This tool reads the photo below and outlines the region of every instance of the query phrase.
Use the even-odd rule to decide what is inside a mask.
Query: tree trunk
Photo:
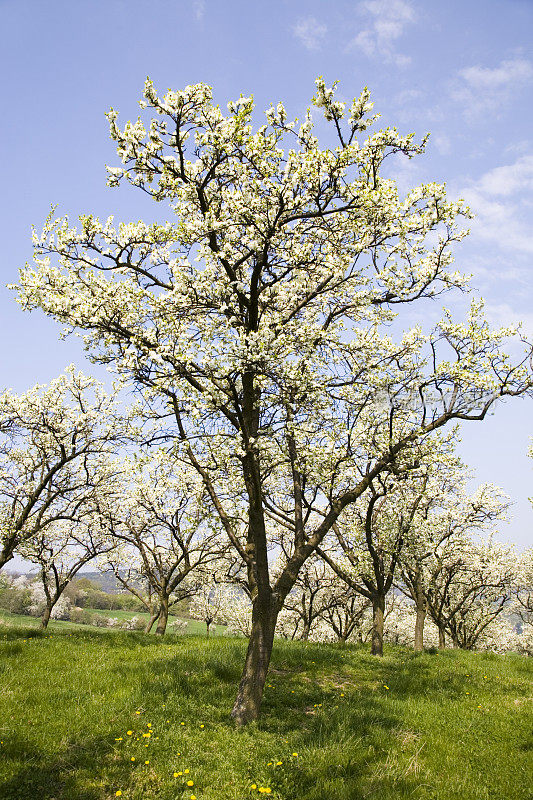
[[[166,630],[168,619],[168,597],[161,598],[161,603],[159,611],[159,618],[155,634],[160,636],[164,635]]]
[[[210,621],[206,621],[206,633],[208,639],[209,637],[211,621],[209,620]]]
[[[304,641],[308,641],[309,636],[310,632],[310,625],[309,621],[305,620],[302,631],[301,640]]]
[[[43,630],[47,628],[50,619],[53,606],[51,606],[47,605],[43,612],[41,619],[41,627]]]
[[[151,616],[148,622],[145,627],[144,632],[148,634],[151,630],[155,622],[158,618],[160,613],[159,610],[156,612],[152,612]]]
[[[252,609],[252,630],[249,640],[245,663],[240,682],[236,699],[231,714],[238,726],[243,726],[259,718],[264,686],[272,652],[274,633],[278,613],[270,608],[262,608],[256,597]]]
[[[3,551],[4,552],[0,552],[0,570],[11,560],[13,559],[13,555]]]
[[[383,656],[383,637],[384,623],[385,601],[385,597],[381,595],[375,595],[373,599],[373,623],[372,632],[371,655]]]
[[[414,650],[419,652],[423,651],[424,645],[423,640],[425,620],[427,609],[425,597],[422,592],[417,592],[416,601],[416,616],[414,636]]]
[[[439,649],[445,649],[446,645],[445,631],[444,628],[439,627]]]

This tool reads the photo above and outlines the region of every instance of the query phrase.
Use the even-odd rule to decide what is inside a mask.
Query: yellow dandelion
[[[257,785],[255,783],[251,785],[251,789],[253,790],[257,789]]]
[[[276,761],[276,766],[282,765],[283,762],[282,761],[278,761],[277,763]]]
[[[128,730],[127,733],[127,735],[131,736],[134,733],[130,730]]]
[[[135,757],[131,757],[131,761],[134,762],[136,760]]]
[[[192,780],[188,780],[187,782],[187,786],[191,787],[195,784],[194,783]]]
[[[201,729],[205,727],[204,724],[201,724],[200,727]]]
[[[297,757],[298,755],[298,753],[297,752],[293,752],[292,755],[293,757]]]
[[[182,772],[185,774],[189,774],[190,772],[190,770],[188,769],[186,769]]]
[[[152,726],[152,724],[151,723],[147,723],[147,727],[151,728]]]
[[[173,778],[174,776],[175,778],[180,776],[181,774],[181,772],[174,772],[173,774]]]
[[[115,794],[116,797],[118,797],[122,796],[122,792],[121,790],[117,790]]]
[[[196,800],[196,796],[195,795],[191,795],[190,800]]]
[[[141,711],[136,711],[135,713],[138,715],[142,714],[141,713]]]
[[[269,787],[259,787],[259,788],[258,792],[267,794],[271,793],[271,788]]]
[[[145,760],[145,765],[148,765],[150,763],[149,760]]]

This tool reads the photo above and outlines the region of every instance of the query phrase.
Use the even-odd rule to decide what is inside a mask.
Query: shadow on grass
[[[106,760],[110,758],[113,750],[109,738],[90,738],[80,742],[75,740],[68,742],[63,751],[53,756],[41,750],[33,743],[13,733],[5,743],[2,754],[2,763],[3,771],[10,773],[10,777],[0,783],[0,797],[4,800],[102,800],[102,790],[98,785],[89,786],[97,768]]]
[[[288,774],[279,769],[268,783],[274,793],[284,800],[326,800],[323,787],[343,784],[342,794],[333,795],[344,800],[362,800],[380,789],[373,784],[377,765],[383,763],[387,755],[385,744],[402,728],[402,719],[391,711],[389,699],[367,689],[348,705],[339,703],[339,692],[323,688],[316,682],[302,683],[294,694],[290,694],[291,681],[297,680],[303,659],[319,673],[346,667],[342,654],[330,653],[313,646],[305,647],[299,657],[292,657],[288,646],[276,647],[269,679],[276,682],[266,687],[262,715],[259,721],[243,731],[236,730],[229,714],[236,693],[245,651],[243,640],[230,640],[215,644],[210,643],[201,651],[194,641],[183,642],[184,652],[152,660],[149,665],[117,665],[113,668],[120,680],[128,679],[139,686],[146,708],[156,708],[166,704],[167,713],[179,713],[179,719],[195,721],[208,710],[210,725],[229,736],[236,749],[253,747],[265,747],[265,762],[273,742],[289,741],[294,749],[321,754],[324,763],[294,761]],[[395,777],[395,786],[401,798],[414,790],[413,783],[407,778]],[[263,738],[263,744],[256,744],[253,731]]]

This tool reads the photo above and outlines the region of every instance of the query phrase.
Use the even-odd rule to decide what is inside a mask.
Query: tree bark
[[[427,611],[427,608],[425,596],[421,592],[417,592],[416,601],[416,615],[414,637],[414,651],[421,652],[424,648],[424,644],[423,640],[425,620]]]
[[[160,636],[164,635],[166,630],[168,619],[168,598],[164,596],[161,600],[159,614],[159,618],[155,634]]]
[[[373,625],[372,630],[371,653],[372,655],[383,656],[383,639],[384,623],[385,601],[385,597],[381,595],[375,595],[373,599]]]
[[[445,632],[444,628],[439,627],[439,649],[445,649],[446,647],[446,643]]]
[[[49,606],[47,605],[44,610],[41,619],[41,627],[43,630],[47,628],[50,619],[53,606]]]
[[[148,622],[145,627],[144,632],[148,634],[151,630],[155,622],[159,617],[159,609],[157,612],[153,612]]]
[[[249,640],[245,663],[236,698],[231,714],[237,726],[243,726],[259,718],[264,686],[272,652],[274,633],[278,613],[269,608],[262,608],[257,596],[252,608],[252,628]]]

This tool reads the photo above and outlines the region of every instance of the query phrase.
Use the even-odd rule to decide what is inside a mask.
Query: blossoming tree
[[[157,619],[156,635],[163,635],[166,629],[170,606],[194,595],[201,588],[203,578],[198,571],[206,568],[223,554],[224,544],[203,501],[205,489],[198,473],[182,463],[178,465],[165,451],[157,450],[147,454],[124,460],[115,480],[115,486],[111,502],[100,503],[101,517],[107,521],[109,539],[116,546],[105,555],[105,562],[113,571],[120,584],[140,599],[151,614],[147,632]]]
[[[378,475],[405,462],[413,444],[454,419],[482,419],[498,397],[531,391],[531,376],[522,358],[512,361],[501,348],[510,331],[490,332],[477,303],[465,324],[456,323],[447,312],[433,334],[414,329],[397,341],[383,334],[382,324],[391,321],[402,306],[466,285],[464,277],[452,269],[451,246],[463,237],[455,221],[466,209],[446,198],[444,187],[431,182],[401,197],[394,182],[384,175],[383,163],[397,152],[412,158],[424,148],[393,128],[364,134],[375,119],[367,89],[347,107],[319,78],[313,103],[322,110],[334,138],[320,148],[309,111],[301,124],[289,120],[282,103],[268,109],[264,124],[253,130],[253,99],[242,97],[228,105],[227,115],[213,102],[210,87],[200,83],[160,96],[148,79],[140,107],[153,117],[146,126],[140,118],[120,128],[114,109],[107,115],[122,165],[108,169],[110,186],[126,181],[169,209],[171,220],[160,224],[102,222],[89,214],[74,228],[67,219],[49,217],[41,234],[34,234],[36,267],[21,270],[19,297],[24,309],[39,307],[69,328],[82,332],[91,357],[142,387],[167,437],[174,437],[173,456],[196,468],[228,539],[246,565],[252,601],[251,633],[243,672],[232,714],[239,725],[258,718],[277,618],[302,566],[347,506],[356,501]],[[395,384],[397,394],[415,394],[419,402],[399,436],[390,434],[390,407],[382,411],[377,400]],[[273,578],[267,554],[280,524],[293,538],[282,569]]]
[[[14,554],[61,521],[82,522],[85,517],[93,513],[96,493],[105,492],[110,478],[109,461],[121,443],[127,442],[131,433],[132,415],[121,408],[116,395],[107,393],[101,383],[70,367],[47,386],[36,386],[19,396],[7,390],[0,397],[0,416],[6,423],[0,438],[0,568],[13,558]]]

